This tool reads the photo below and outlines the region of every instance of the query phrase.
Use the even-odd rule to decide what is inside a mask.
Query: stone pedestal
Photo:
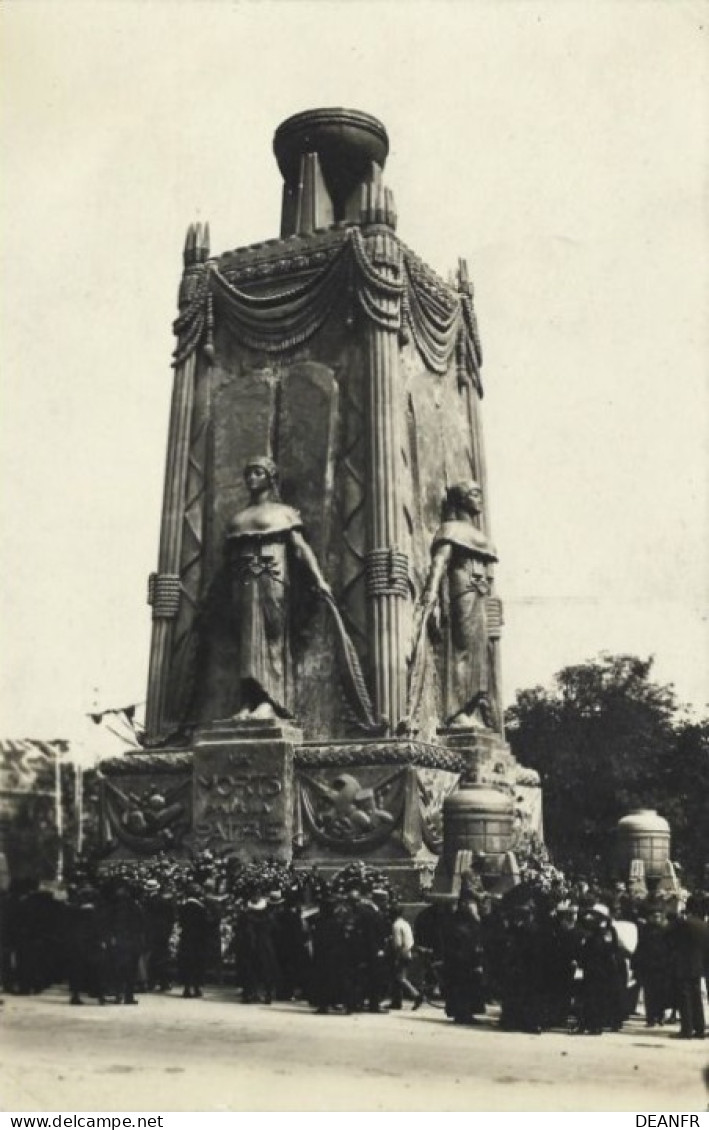
[[[456,894],[462,872],[471,867],[476,846],[491,856],[484,873],[498,875],[501,855],[509,845],[491,843],[489,821],[474,821],[464,834],[446,832],[448,860],[438,859],[444,845],[444,814],[492,786],[511,806],[519,801],[513,779],[519,768],[499,735],[483,730],[447,730],[444,744],[389,737],[321,743],[303,741],[302,731],[283,720],[228,719],[197,729],[190,748],[126,755],[101,763],[101,837],[107,860],[138,860],[165,851],[179,861],[207,849],[216,855],[237,857],[245,863],[274,857],[307,869],[315,866],[329,878],[357,859],[386,872],[404,900],[416,902],[429,887],[436,871],[434,892]],[[474,843],[468,832],[479,829],[483,839]]]
[[[302,738],[302,732],[282,722],[229,720],[215,723],[197,731],[194,744],[193,783],[193,829],[190,841],[194,850],[210,849],[220,854],[236,854],[247,860],[274,858],[290,860],[292,852],[294,792],[293,753]]]

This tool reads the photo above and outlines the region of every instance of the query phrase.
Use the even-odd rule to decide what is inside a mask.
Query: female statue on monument
[[[231,575],[233,604],[238,624],[240,707],[237,717],[284,718],[292,717],[289,707],[292,695],[292,680],[289,638],[289,594],[292,562],[297,561],[314,583],[316,590],[328,599],[332,599],[331,589],[322,574],[316,557],[303,535],[303,524],[299,511],[280,502],[276,464],[266,456],[251,459],[243,471],[250,498],[248,506],[234,516],[227,530],[227,552]]]
[[[410,703],[415,711],[422,684],[426,644],[426,626],[440,598],[447,580],[449,626],[446,655],[446,690],[445,721],[448,726],[494,728],[494,680],[487,612],[487,598],[491,591],[491,566],[497,559],[496,550],[475,523],[482,510],[482,492],[478,482],[467,480],[454,485],[447,490],[443,511],[443,521],[433,538],[429,571],[417,612],[412,661]]]

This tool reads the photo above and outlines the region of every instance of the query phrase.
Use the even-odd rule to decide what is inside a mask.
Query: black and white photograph
[[[168,1127],[179,1112],[489,1112],[622,1112],[628,1127],[701,1124],[642,1120],[709,1109],[709,822],[709,4],[704,0],[13,0],[0,5],[2,359],[0,666],[0,1111],[16,1114],[125,1112],[135,1126]]]

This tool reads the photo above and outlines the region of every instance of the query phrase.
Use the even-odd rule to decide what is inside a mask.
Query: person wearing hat
[[[83,991],[97,998],[102,1006],[105,1002],[104,968],[105,960],[105,940],[102,933],[100,915],[98,910],[99,896],[96,890],[86,885],[72,892],[64,909],[65,917],[65,951],[70,994],[70,1005],[80,1005],[84,1003],[81,996]]]
[[[279,974],[277,996],[278,1000],[292,1000],[296,996],[307,992],[310,982],[310,957],[307,947],[307,934],[303,919],[300,891],[297,886],[290,886],[284,893],[279,889],[272,891],[269,896],[274,936],[274,944]]]
[[[457,1024],[475,1024],[475,1014],[485,1013],[484,968],[484,953],[480,920],[476,900],[469,893],[461,892],[455,911],[444,920],[443,935],[443,978],[446,1014]]]
[[[286,993],[284,966],[288,964],[288,957],[289,941],[284,928],[285,902],[282,890],[278,887],[274,887],[268,891],[266,898],[268,912],[270,920],[271,933],[277,973],[273,994],[277,1000],[293,999],[293,986]]]
[[[680,1022],[679,1038],[686,1039],[694,1038],[705,1039],[706,1025],[701,987],[702,977],[706,977],[709,970],[709,926],[704,919],[702,901],[699,897],[690,896],[683,914],[677,915],[672,924],[670,936],[672,971],[676,982]]]
[[[421,981],[424,998],[429,999],[440,997],[441,990],[440,975],[443,965],[443,943],[444,921],[450,912],[446,904],[434,900],[420,910],[414,921],[413,928],[415,947],[422,960],[422,967]]]
[[[503,969],[501,989],[501,1006],[500,1027],[509,1030],[540,1034],[546,1022],[545,977],[544,957],[547,939],[541,920],[541,910],[534,897],[525,896],[525,901],[511,907],[504,937],[504,953],[501,959]]]
[[[274,922],[268,900],[259,890],[254,890],[248,899],[238,923],[238,948],[242,990],[242,1004],[261,1002],[270,1005],[276,993],[280,977],[274,939]]]
[[[608,907],[597,902],[585,913],[583,923],[584,935],[580,949],[579,960],[583,975],[583,1009],[584,1019],[583,1030],[592,1035],[600,1035],[606,1027],[616,1032],[621,1029],[624,1018],[625,964],[621,954],[617,933],[613,927]]]
[[[147,953],[147,985],[149,990],[158,989],[163,993],[170,988],[170,940],[175,920],[175,913],[173,903],[162,891],[158,879],[150,878],[144,884],[143,906],[145,917],[145,926]]]
[[[126,1005],[134,1005],[138,1003],[135,997],[135,991],[138,975],[140,955],[145,950],[145,917],[141,906],[133,894],[128,882],[119,877],[110,890],[106,906],[106,923],[108,934],[108,957],[112,982],[111,989],[115,991],[116,1003],[122,1002]]]
[[[631,959],[633,970],[643,993],[646,1022],[648,1028],[664,1024],[665,1011],[670,1000],[669,958],[668,929],[666,916],[661,905],[657,904],[649,907],[646,920],[640,923],[637,947]]]
[[[388,892],[383,888],[374,888],[369,898],[363,896],[360,888],[354,885],[348,893],[348,906],[351,918],[351,962],[354,991],[353,1007],[366,1007],[368,1011],[374,1013],[383,1012],[382,1001],[389,982],[391,950],[391,925],[387,912]]]
[[[311,982],[310,1001],[318,1015],[324,1015],[334,1008],[342,1005],[346,1013],[350,1013],[354,1006],[354,987],[351,964],[350,942],[351,916],[344,900],[327,892],[322,895],[312,926],[313,977]]]
[[[546,1025],[550,1027],[565,1027],[571,1015],[575,984],[579,967],[579,959],[582,935],[578,925],[578,906],[569,900],[563,900],[557,907],[548,925],[547,942],[543,956],[546,1005]]]
[[[186,896],[179,909],[178,918],[180,931],[177,956],[178,976],[183,985],[183,998],[202,997],[202,988],[205,978],[210,925],[210,918],[197,883],[190,883]]]

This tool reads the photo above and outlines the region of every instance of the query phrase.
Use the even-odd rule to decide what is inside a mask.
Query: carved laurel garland
[[[173,326],[178,341],[173,363],[177,367],[201,345],[211,355],[213,319],[221,318],[238,340],[251,349],[281,355],[309,341],[338,308],[350,316],[353,304],[375,325],[400,334],[403,341],[411,339],[429,371],[444,374],[457,347],[471,378],[478,384],[481,352],[471,293],[459,293],[444,285],[392,232],[354,226],[338,234],[339,246],[314,250],[298,249],[298,255],[254,263],[240,270],[231,265],[223,271],[218,259],[190,267],[189,287],[183,287],[180,313]],[[280,274],[304,270],[313,272],[303,281],[290,286],[284,278],[275,294],[252,294],[238,287],[237,282],[267,278],[275,282]]]
[[[440,769],[455,773],[462,773],[466,766],[464,758],[449,750],[422,742],[411,741],[392,743],[369,742],[361,744],[347,743],[340,747],[336,744],[298,747],[294,754],[294,763],[297,768],[369,766],[367,765],[413,765],[424,768]]]
[[[192,773],[193,755],[191,751],[166,751],[157,754],[146,753],[126,754],[101,760],[96,768],[99,776],[114,776],[119,777],[137,775],[151,776],[156,775]]]
[[[294,765],[299,768],[336,767],[379,765],[413,765],[423,768],[439,769],[459,774],[466,768],[465,758],[452,751],[426,742],[410,741],[369,741],[365,743],[348,742],[341,744],[318,744],[296,747],[294,754]],[[124,754],[102,760],[98,767],[99,776],[113,776],[120,777],[138,775],[150,777],[156,775],[192,773],[193,755],[191,750],[173,752]]]

